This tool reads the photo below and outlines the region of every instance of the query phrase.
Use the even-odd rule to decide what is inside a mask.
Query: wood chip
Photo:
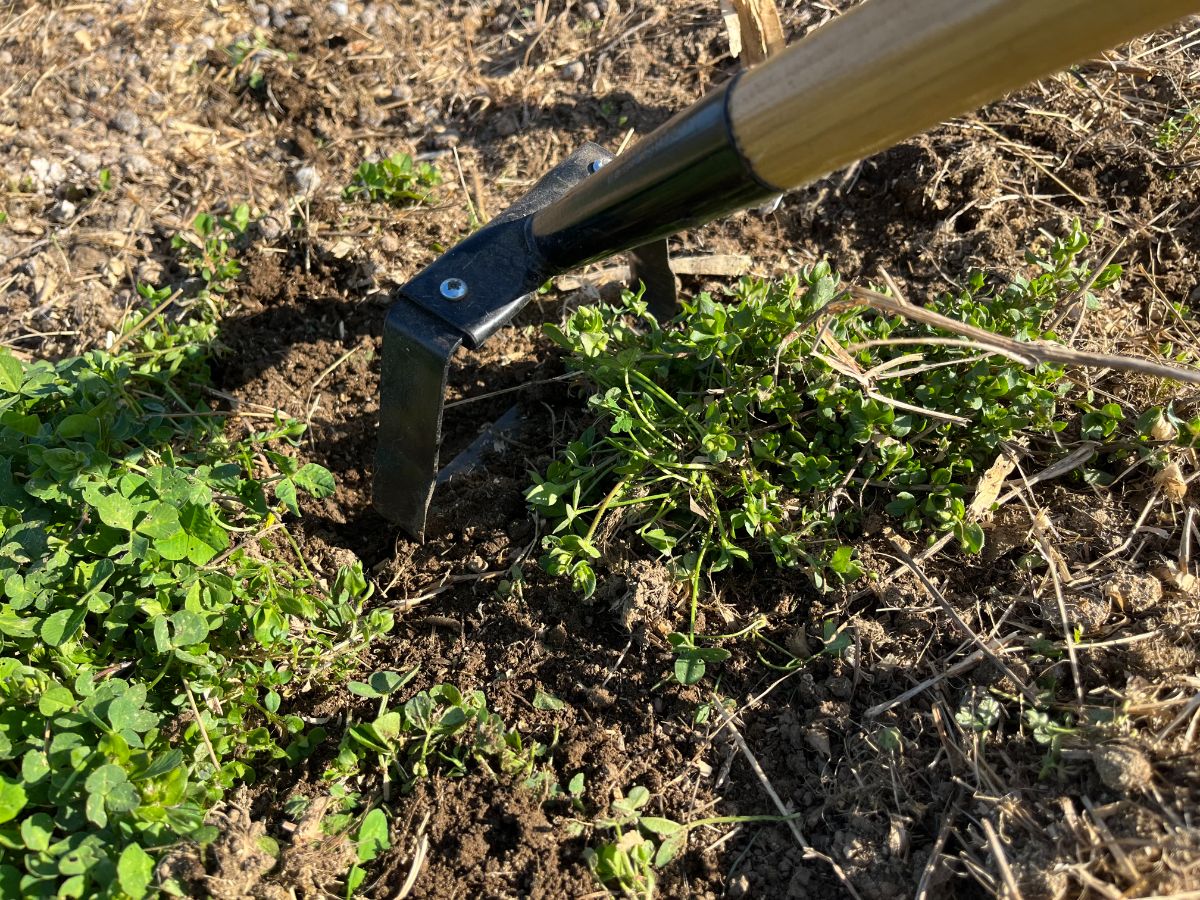
[[[969,517],[977,521],[987,516],[998,499],[1006,479],[1016,467],[1016,461],[1007,454],[1001,453],[978,482],[973,500],[968,510]]]
[[[729,34],[731,56],[741,59],[747,67],[759,64],[786,46],[780,16],[773,0],[720,0],[721,11]]]

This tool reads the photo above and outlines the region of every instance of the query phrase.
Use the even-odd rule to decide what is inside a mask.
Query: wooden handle
[[[997,99],[1005,93],[1112,46],[1200,10],[1200,0],[869,0],[740,78],[728,96],[728,114],[738,148],[759,179],[782,190],[804,184],[950,118]]]

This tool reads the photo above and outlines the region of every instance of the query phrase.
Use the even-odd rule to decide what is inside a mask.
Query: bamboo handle
[[[1200,10],[1199,0],[869,0],[740,78],[729,93],[727,112],[738,149],[760,180],[781,190],[804,184],[950,118],[983,105],[1016,88],[1119,43]]]

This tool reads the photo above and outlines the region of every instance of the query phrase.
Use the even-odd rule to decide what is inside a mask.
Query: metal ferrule
[[[728,98],[737,81],[736,77],[692,107],[679,114],[554,203],[538,211],[530,219],[531,243],[553,269],[564,271],[702,224],[729,212],[759,203],[782,191],[758,178],[736,144],[728,113]]]

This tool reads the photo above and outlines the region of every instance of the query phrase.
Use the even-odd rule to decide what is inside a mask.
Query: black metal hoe
[[[665,237],[797,187],[1101,50],[1200,10],[1200,0],[869,0],[754,69],[744,71],[616,158],[595,144],[585,144],[547,173],[522,200],[430,265],[400,289],[386,319],[382,355],[381,415],[373,500],[378,512],[418,539],[423,536],[427,510],[437,479],[443,405],[449,359],[462,343],[474,349],[509,321],[548,278],[623,251],[632,251],[633,279],[645,282],[652,304],[669,315],[674,303],[674,282],[667,265]]]

